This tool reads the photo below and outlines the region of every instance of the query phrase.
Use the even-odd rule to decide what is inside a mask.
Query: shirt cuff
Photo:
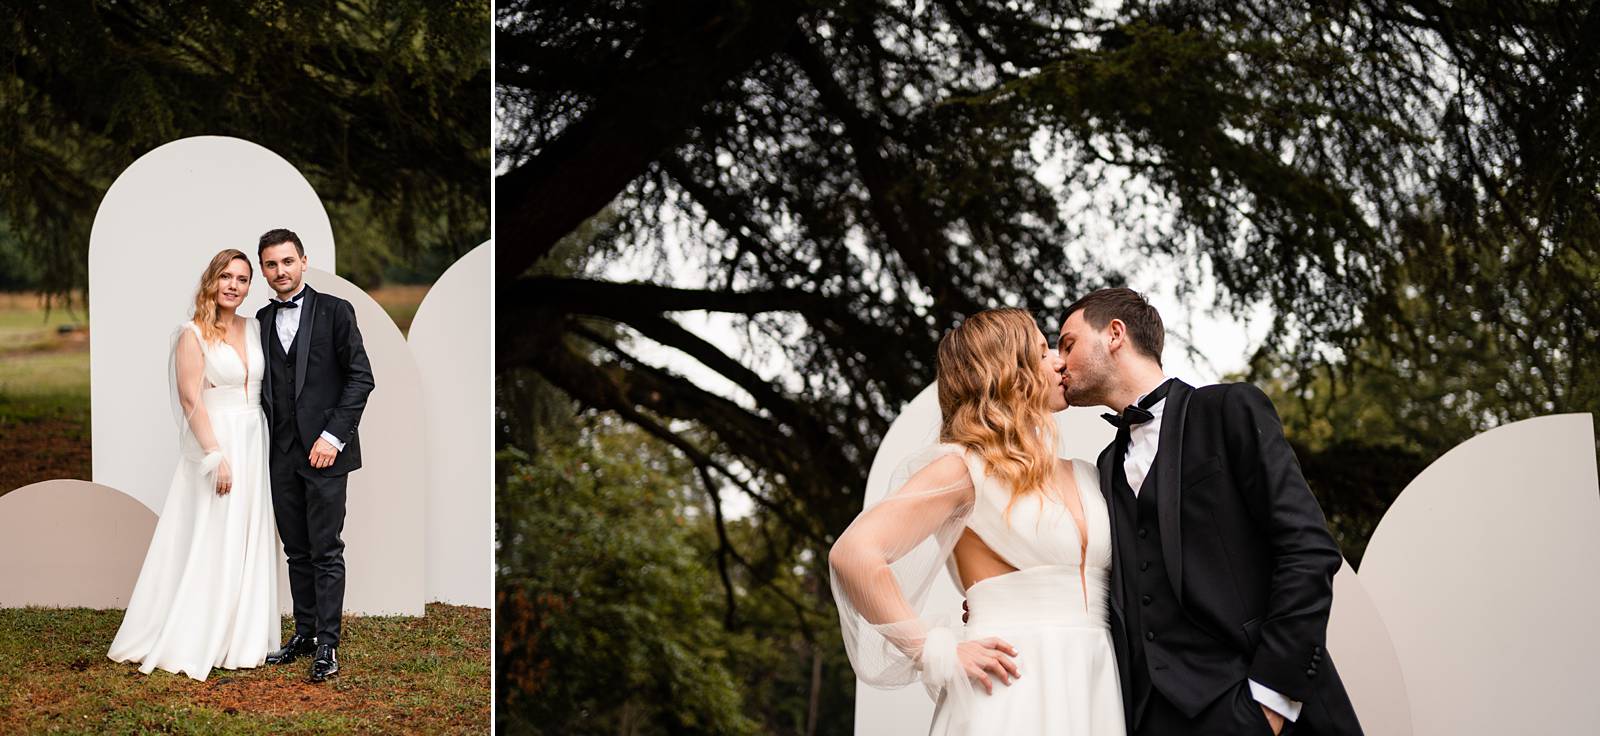
[[[328,442],[335,447],[335,449],[342,452],[344,450],[345,444],[327,431],[323,431],[320,436],[320,437]]]
[[[1293,722],[1297,720],[1302,708],[1302,702],[1293,700],[1253,680],[1248,680],[1252,696],[1259,703],[1267,707],[1282,716],[1288,721]]]

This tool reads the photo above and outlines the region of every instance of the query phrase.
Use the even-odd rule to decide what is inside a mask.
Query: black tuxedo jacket
[[[368,395],[374,389],[374,380],[351,303],[334,296],[321,294],[306,284],[299,312],[299,324],[294,343],[296,361],[294,386],[275,386],[271,380],[272,372],[265,370],[262,387],[262,404],[271,423],[275,393],[291,390],[295,407],[296,427],[302,446],[308,451],[325,430],[345,444],[332,465],[319,471],[324,476],[343,475],[362,466],[357,429]],[[268,304],[255,314],[261,325],[262,348],[268,360],[277,360],[273,344],[278,342],[273,305]]]
[[[1189,620],[1215,640],[1217,662],[1233,662],[1233,666],[1206,668],[1207,672],[1232,671],[1305,704],[1296,728],[1318,733],[1360,734],[1359,724],[1326,648],[1326,630],[1332,602],[1332,580],[1343,558],[1305,481],[1270,400],[1256,386],[1240,383],[1194,388],[1175,380],[1166,400],[1152,478],[1158,485],[1157,508],[1163,558],[1175,594]],[[1126,632],[1122,624],[1126,597],[1121,574],[1112,574],[1111,626],[1126,691],[1131,687]],[[1097,459],[1102,488],[1113,514],[1115,442]],[[1205,683],[1220,693],[1237,682]],[[1122,557],[1123,546],[1113,537],[1114,555]]]

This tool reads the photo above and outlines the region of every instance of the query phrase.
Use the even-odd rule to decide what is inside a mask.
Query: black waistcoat
[[[273,335],[268,339],[272,347],[271,355],[267,361],[273,387],[272,402],[271,432],[273,444],[281,451],[290,451],[297,443],[298,435],[294,396],[296,356],[297,345],[292,344],[286,353],[277,337]]]
[[[1207,656],[1216,644],[1189,620],[1175,594],[1165,567],[1157,501],[1160,487],[1156,477],[1157,467],[1154,462],[1136,498],[1131,490],[1120,454],[1113,466],[1116,510],[1113,516],[1122,564],[1121,570],[1126,598],[1123,608],[1132,675],[1135,724],[1142,718],[1152,686],[1174,704],[1190,702],[1200,696],[1182,666],[1188,656]]]

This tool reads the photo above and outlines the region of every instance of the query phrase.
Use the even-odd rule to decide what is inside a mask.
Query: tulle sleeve
[[[185,459],[199,463],[203,472],[210,473],[219,465],[223,458],[203,402],[203,392],[206,386],[205,364],[209,357],[205,342],[191,321],[178,326],[170,337],[168,374],[171,406],[178,433],[179,454]]]
[[[961,670],[955,647],[962,638],[959,621],[929,620],[925,608],[931,584],[945,570],[953,548],[964,527],[975,496],[972,475],[959,446],[941,445],[924,451],[904,462],[894,475],[888,496],[863,511],[838,539],[829,553],[832,587],[849,659],[858,677],[869,685],[895,689],[921,680],[935,697],[944,692],[956,714],[969,712],[974,687]]]

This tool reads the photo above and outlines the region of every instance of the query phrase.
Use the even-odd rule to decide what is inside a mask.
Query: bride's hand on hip
[[[215,490],[218,496],[226,495],[231,492],[232,482],[231,469],[226,459],[223,459],[218,465],[215,472]]]
[[[957,644],[957,654],[964,673],[973,680],[982,684],[986,692],[992,694],[993,684],[990,674],[1007,685],[1020,676],[1020,671],[1012,658],[1018,655],[1016,648],[995,636],[982,639],[965,641]]]

